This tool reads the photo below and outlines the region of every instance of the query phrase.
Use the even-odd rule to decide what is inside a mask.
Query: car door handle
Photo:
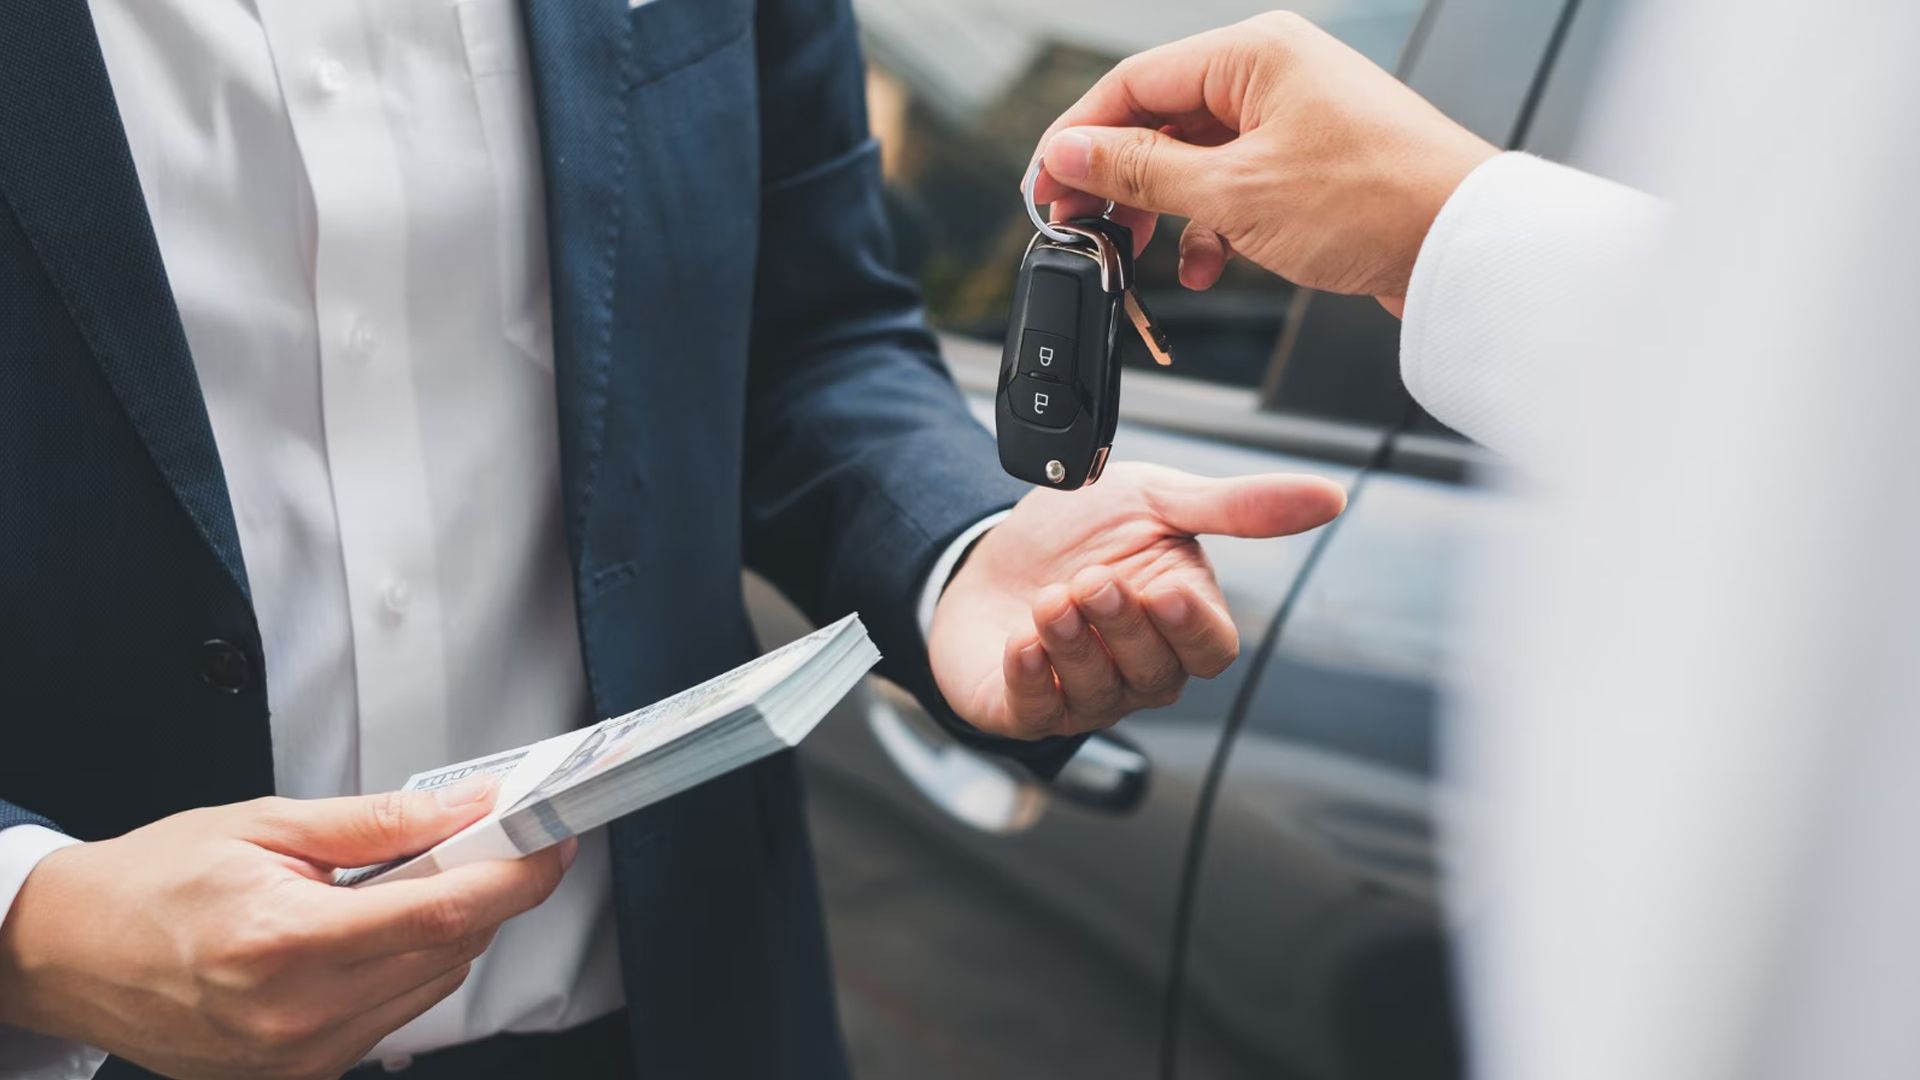
[[[926,717],[892,686],[879,686],[869,700],[868,725],[879,744],[905,777],[920,793],[947,815],[975,829],[996,834],[1018,833],[1031,827],[1043,810],[1046,797],[1036,784],[1015,774],[1011,769],[964,746]]]
[[[1129,742],[1108,732],[1092,735],[1050,784],[1039,782],[1023,770],[965,746],[920,711],[903,692],[887,685],[871,696],[867,722],[877,741],[901,772],[930,802],[960,822],[989,833],[1009,834],[1025,831],[1039,819],[1051,797],[1057,796],[1087,808],[1112,813],[1126,813],[1138,805],[1146,792],[1149,767],[1147,756]]]
[[[1132,741],[1111,730],[1092,733],[1051,782],[1053,793],[1088,808],[1118,814],[1129,813],[1142,802],[1146,794],[1150,772],[1150,760]]]

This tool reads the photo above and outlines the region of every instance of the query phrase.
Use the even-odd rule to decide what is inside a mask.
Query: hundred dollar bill
[[[490,773],[500,778],[493,811],[461,832],[412,858],[337,872],[336,884],[352,887],[425,876],[484,858],[520,858],[799,743],[880,658],[857,614],[844,619],[722,675],[636,711],[530,745],[415,774],[402,790],[431,790]]]

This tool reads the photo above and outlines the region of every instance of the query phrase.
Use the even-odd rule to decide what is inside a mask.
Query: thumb
[[[1221,149],[1195,146],[1153,129],[1125,127],[1076,127],[1063,130],[1050,139],[1042,155],[1047,173],[1065,186],[1144,211],[1208,220],[1210,208],[1217,205],[1215,171],[1208,168],[1209,159],[1221,153]]]
[[[1264,538],[1295,534],[1326,524],[1344,509],[1346,498],[1344,488],[1324,478],[1295,474],[1270,474],[1218,479],[1183,475],[1177,480],[1147,489],[1148,501],[1168,527],[1181,534]]]
[[[243,830],[245,838],[271,850],[325,867],[355,867],[421,853],[487,815],[498,787],[495,777],[482,775],[441,789],[309,800],[275,799],[247,805],[258,810]]]

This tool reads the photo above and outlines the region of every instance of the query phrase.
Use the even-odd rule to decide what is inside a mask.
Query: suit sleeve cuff
[[[88,1046],[56,1039],[15,1028],[0,1026],[0,1075],[13,1080],[90,1080],[103,1064],[108,1054]],[[39,825],[23,825],[0,830],[0,923],[4,921],[25,881],[43,858],[55,851],[80,841]]]
[[[947,584],[968,550],[989,530],[1004,520],[1011,511],[1007,510],[989,515],[962,532],[943,552],[930,570],[921,590],[917,613],[917,619],[923,639],[928,638],[938,602]]]

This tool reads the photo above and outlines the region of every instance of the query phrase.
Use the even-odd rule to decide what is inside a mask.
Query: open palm
[[[1173,702],[1190,676],[1212,677],[1233,662],[1240,645],[1213,572],[1195,537],[1210,534],[1267,538],[1306,531],[1332,520],[1345,505],[1341,487],[1317,477],[1281,474],[1225,479],[1204,478],[1154,465],[1114,464],[1099,484],[1072,493],[1037,489],[981,539],[941,596],[929,637],[930,661],[940,690],[963,720],[986,732],[1023,738],[1083,732],[1109,726],[1129,712]]]

